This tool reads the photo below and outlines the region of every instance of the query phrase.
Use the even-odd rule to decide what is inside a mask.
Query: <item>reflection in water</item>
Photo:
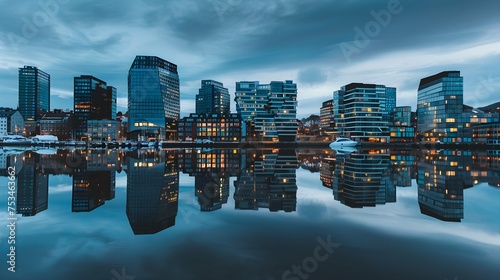
[[[303,149],[297,151],[288,149],[223,149],[201,150],[196,149],[174,150],[138,150],[126,153],[120,150],[59,150],[54,155],[41,155],[31,151],[21,152],[0,150],[0,176],[7,176],[7,168],[11,166],[16,168],[18,213],[24,216],[33,216],[48,209],[49,181],[49,176],[72,176],[72,212],[86,212],[94,210],[115,197],[116,172],[126,171],[127,177],[126,213],[134,234],[152,234],[174,226],[178,209],[179,171],[195,177],[193,189],[201,211],[208,212],[220,209],[229,199],[231,178],[235,179],[233,199],[237,210],[256,210],[266,208],[273,212],[277,211],[296,212],[297,198],[296,168],[300,167],[313,173],[319,172],[319,179],[315,187],[323,186],[331,189],[335,200],[349,207],[360,208],[396,202],[396,187],[411,187],[416,180],[418,190],[417,201],[422,214],[442,220],[460,222],[464,217],[464,190],[483,181],[494,187],[500,187],[500,150],[473,151],[444,150],[434,151],[404,151],[381,149],[367,149],[355,150],[348,153],[331,150]]]
[[[390,178],[390,174],[388,169],[390,156],[387,150],[382,150],[378,151],[372,150],[365,150],[363,151],[358,151],[348,154],[337,154],[334,175],[332,182],[333,194],[335,199],[350,207],[359,208],[381,204],[396,202],[396,189]]]
[[[89,212],[104,204],[106,200],[112,200],[115,196],[115,180],[116,168],[118,160],[118,154],[116,150],[93,150],[85,151],[79,150],[75,152],[75,156],[81,159],[75,167],[73,173],[72,212]]]
[[[234,197],[236,209],[247,210],[257,210],[260,208],[267,208],[273,212],[282,210],[286,212],[291,212],[296,210],[297,196],[296,198],[297,189],[296,176],[297,158],[294,150],[278,149],[266,149],[262,150],[252,150],[242,151],[242,156],[245,163],[245,167],[235,182],[235,192]]]
[[[32,151],[24,153],[24,164],[21,170],[17,176],[18,179],[17,184],[18,188],[17,193],[17,213],[26,216],[33,216],[47,209],[48,207],[48,197],[49,175],[41,172],[40,156]]]
[[[188,149],[180,151],[178,156],[179,168],[184,174],[188,174],[195,177],[195,195],[198,199],[201,211],[205,212],[214,211],[222,208],[222,205],[227,203],[229,195],[229,184],[230,178],[238,175],[240,171],[240,166],[241,158],[238,150],[230,149],[214,149],[208,150],[194,149]]]
[[[418,187],[418,202],[422,213],[444,221],[449,221],[460,222],[464,215],[463,203],[464,197],[463,192],[464,188],[472,187],[471,167],[472,165],[472,153],[469,151],[458,151],[447,150],[443,151],[424,151],[419,155],[420,161],[418,164],[418,175],[417,179]]]
[[[154,234],[175,225],[175,220],[178,209],[179,177],[177,166],[177,162],[176,151],[169,150],[151,151],[140,150],[135,152],[127,157],[127,197],[126,210],[127,216],[134,234]]]

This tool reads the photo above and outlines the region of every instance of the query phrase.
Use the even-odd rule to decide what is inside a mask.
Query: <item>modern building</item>
[[[87,129],[87,120],[114,120],[116,115],[116,101],[117,95],[116,88],[107,85],[107,83],[95,77],[88,75],[82,75],[82,76],[74,78],[74,113],[77,121],[75,137],[78,140],[88,140]]]
[[[389,142],[390,138],[389,123],[384,116],[388,105],[387,103],[382,107],[384,96],[388,96],[387,92],[392,93],[394,88],[389,88],[383,85],[356,83],[351,83],[334,92],[333,109],[334,112],[335,126],[334,134],[338,137],[346,137],[357,141],[366,142]]]
[[[496,145],[500,145],[500,122],[493,122],[491,123],[481,124],[473,126],[473,142],[492,144]]]
[[[180,114],[180,101],[179,78],[176,65],[172,63],[155,56],[136,56],[129,71],[128,78],[128,109],[129,139],[144,140],[151,138],[159,140],[167,139],[172,140],[177,140],[177,124]]]
[[[464,124],[458,121],[463,111],[463,77],[460,76],[460,71],[445,71],[440,73],[421,79],[418,90],[417,117],[418,115],[417,135],[418,139],[425,142],[435,142],[439,141],[445,143],[460,142],[463,135],[460,131]]]
[[[87,120],[87,125],[88,141],[114,141],[119,140],[120,121],[115,120]]]
[[[391,113],[393,112],[396,107],[396,88],[392,87],[386,87],[384,92],[383,90],[377,91],[378,96],[380,100],[380,110],[382,114],[384,122],[385,121],[389,121]]]
[[[190,116],[182,118],[179,122],[178,127],[178,136],[180,141],[195,141],[198,139],[209,139],[216,142],[231,141],[241,141],[241,117],[237,114],[190,114]]]
[[[37,121],[42,114],[50,110],[50,75],[33,66],[24,66],[23,68],[19,68],[19,95],[18,108],[25,121]]]
[[[59,140],[68,140],[73,139],[76,127],[76,118],[73,112],[65,112],[61,110],[55,110],[43,114],[39,121],[40,125],[40,132],[43,136],[43,134],[53,135],[57,136]]]
[[[334,105],[333,104],[333,99],[326,101],[322,103],[322,107],[320,109],[320,133],[323,135],[333,133],[333,130],[335,125],[333,109]]]
[[[201,80],[201,87],[199,90],[199,94],[196,95],[196,114],[230,114],[230,96],[227,88],[224,88],[223,84],[217,81],[211,80]]]
[[[414,121],[412,115],[411,106],[402,106],[400,107],[395,107],[391,114],[390,127],[390,137],[391,142],[414,142],[415,138]]]
[[[11,108],[0,108],[0,121],[2,124],[0,135],[8,135],[6,134],[15,135],[22,135],[24,127],[24,119],[20,112]]]
[[[259,84],[259,82],[236,82],[236,88],[235,99],[237,111],[241,116],[244,126],[241,133],[245,133],[247,138],[252,138],[266,141],[294,141],[297,133],[298,125],[296,119],[297,95],[297,85],[290,80],[283,82],[273,81],[269,84]]]
[[[463,105],[464,110],[463,113],[460,115],[457,121],[463,125],[459,128],[459,132],[461,132],[461,139],[457,142],[478,142],[476,138],[478,135],[474,133],[474,128],[478,125],[486,125],[499,122],[499,114],[495,112],[496,113],[486,113],[481,110],[470,107],[471,106]],[[487,143],[489,141],[482,141],[483,143]],[[490,141],[492,138],[490,135]],[[485,137],[480,137],[483,139]]]

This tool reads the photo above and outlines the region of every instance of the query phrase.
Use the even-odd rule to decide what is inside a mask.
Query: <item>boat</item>
[[[356,147],[342,146],[340,147],[335,147],[336,155],[347,155],[356,152],[358,152],[358,149]]]
[[[330,143],[329,147],[333,149],[335,149],[339,147],[354,147],[360,144],[359,143],[359,142],[351,140],[352,139],[346,138],[337,138],[334,142]]]

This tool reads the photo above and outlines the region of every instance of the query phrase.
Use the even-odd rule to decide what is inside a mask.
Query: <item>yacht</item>
[[[352,140],[348,138],[338,138],[333,142],[329,144],[330,148],[335,149],[341,147],[354,147],[358,145],[360,143]]]

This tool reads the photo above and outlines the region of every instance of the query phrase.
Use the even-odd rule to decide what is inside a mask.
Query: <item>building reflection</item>
[[[72,184],[72,212],[89,212],[103,205],[108,200],[115,198],[115,189],[116,181],[115,176],[118,163],[118,154],[116,150],[75,150],[71,156],[74,163]]]
[[[442,150],[433,150],[431,151],[423,151],[417,155],[419,156],[417,180],[418,186],[418,201],[421,213],[444,221],[460,222],[464,215],[464,188],[473,187],[471,172],[472,160],[472,153],[468,151]]]
[[[222,205],[227,203],[230,190],[229,182],[231,176],[237,176],[240,171],[241,156],[239,151],[235,149],[210,149],[206,150],[200,149],[186,149],[178,153],[178,161],[179,167],[184,174],[188,174],[195,177],[195,195],[200,206],[200,211],[205,212],[215,211],[222,208]]]
[[[332,186],[334,198],[347,206],[354,208],[371,207],[381,204],[396,202],[396,189],[391,179],[389,169],[389,163],[390,155],[388,150],[363,150],[350,153],[340,153],[336,154],[334,177],[333,176]]]
[[[34,216],[48,208],[48,197],[49,175],[42,172],[42,168],[40,162],[40,155],[32,151],[29,151],[23,154],[23,165],[21,170],[17,176],[17,213],[26,216]]]
[[[472,156],[473,164],[473,170],[471,174],[473,178],[473,185],[484,182],[491,186],[496,187],[500,187],[500,150],[485,150],[483,151],[474,151]]]
[[[415,160],[415,155],[413,151],[406,151],[396,150],[390,152],[390,170],[391,178],[394,183],[397,187],[412,187],[412,180],[416,178],[415,173],[416,175]]]
[[[178,210],[179,176],[178,172],[176,151],[170,150],[139,150],[127,155],[127,194],[126,211],[129,222],[134,234],[154,234],[166,229],[175,225],[175,220]]]
[[[296,210],[297,196],[296,169],[298,164],[295,150],[283,149],[263,149],[261,150],[242,150],[242,160],[245,166],[235,182],[235,190],[234,197],[236,209],[245,210],[257,210],[260,208],[268,208],[271,212],[280,211],[291,212]]]

